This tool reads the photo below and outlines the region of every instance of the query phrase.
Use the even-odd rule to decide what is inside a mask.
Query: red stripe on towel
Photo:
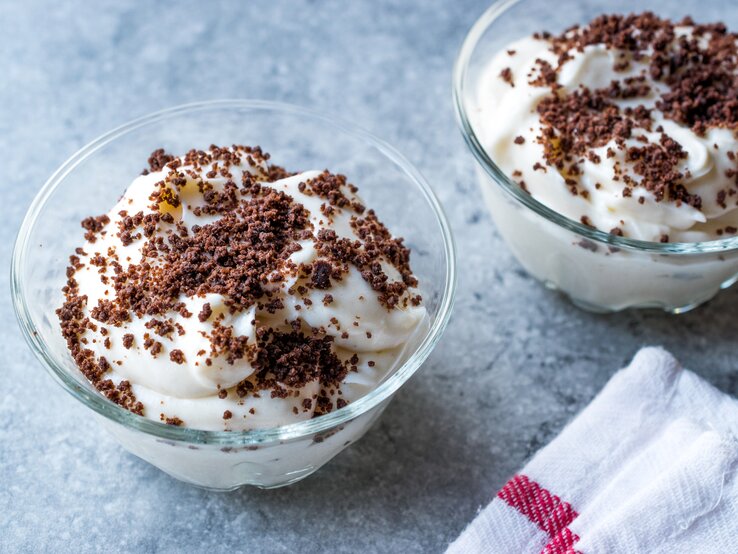
[[[552,538],[544,548],[541,554],[577,554],[573,546],[580,538],[567,527],[578,515],[569,503],[564,501],[524,475],[516,475],[498,492],[497,496],[524,515]]]
[[[542,551],[541,554],[582,554],[573,548],[573,546],[580,538],[567,527],[552,538]]]

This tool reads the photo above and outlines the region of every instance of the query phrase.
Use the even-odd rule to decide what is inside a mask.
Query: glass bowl
[[[628,239],[590,228],[553,211],[522,190],[495,162],[485,150],[475,128],[476,98],[481,72],[487,62],[511,42],[537,31],[561,32],[573,24],[584,24],[604,13],[630,13],[650,10],[663,17],[678,19],[691,14],[699,22],[724,21],[730,29],[738,29],[738,11],[725,9],[721,4],[692,0],[669,3],[656,0],[629,0],[617,2],[610,0],[563,0],[555,2],[544,0],[502,0],[493,4],[475,23],[464,40],[453,71],[453,97],[457,119],[466,143],[477,160],[477,177],[486,202],[499,231],[516,257],[529,273],[550,288],[563,292],[578,306],[591,311],[608,312],[631,308],[658,308],[675,313],[684,312],[706,301],[738,280],[738,237],[695,243],[661,243]]]
[[[381,413],[395,392],[414,374],[435,347],[448,321],[453,301],[456,274],[454,248],[449,226],[437,199],[422,175],[394,148],[357,127],[302,108],[270,102],[243,100],[224,100],[185,105],[148,115],[111,131],[78,151],[51,176],[33,201],[19,231],[13,255],[11,283],[14,306],[26,340],[53,378],[69,393],[92,411],[124,448],[180,480],[213,490],[230,490],[246,484],[267,488],[285,485],[306,477],[364,434]],[[133,414],[104,398],[88,383],[74,363],[62,339],[55,309],[61,305],[68,255],[82,242],[81,218],[108,212],[133,178],[140,173],[150,153],[158,147],[177,153],[210,145],[259,144],[283,166],[296,169],[327,169],[345,174],[361,188],[362,196],[397,236],[403,236],[412,253],[411,259],[430,318],[428,329],[407,361],[365,396],[343,408],[316,418],[276,428],[243,432],[207,431],[171,426]]]

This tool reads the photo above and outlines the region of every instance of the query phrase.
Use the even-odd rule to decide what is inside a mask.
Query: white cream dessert
[[[372,210],[367,210],[345,177],[315,170],[292,175],[268,162],[269,157],[257,147],[211,148],[207,151],[191,151],[179,158],[156,151],[149,160],[151,168],[135,179],[108,215],[84,220],[87,241],[71,258],[64,304],[57,312],[72,355],[86,377],[109,399],[147,418],[202,430],[241,430],[270,428],[310,418],[340,408],[366,394],[411,354],[428,321],[409,263],[409,250],[384,227]]]
[[[606,232],[645,241],[678,242],[708,241],[737,234],[738,220],[738,38],[721,24],[699,26],[688,19],[676,24],[648,13],[628,16],[602,16],[583,27],[575,26],[561,35],[538,34],[518,40],[500,52],[483,68],[470,117],[483,146],[501,169],[540,202],[567,217]]]

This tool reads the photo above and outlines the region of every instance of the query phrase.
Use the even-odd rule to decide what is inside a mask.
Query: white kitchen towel
[[[548,445],[538,452],[520,473],[511,479],[450,547],[446,553],[565,554],[738,553],[738,400],[722,393],[682,366],[667,352],[657,347],[642,348],[628,367],[615,374],[598,396]]]

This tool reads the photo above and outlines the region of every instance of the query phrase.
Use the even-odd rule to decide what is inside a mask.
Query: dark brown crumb
[[[259,332],[260,346],[252,364],[256,371],[256,377],[263,380],[273,379],[288,386],[299,387],[317,379],[325,386],[338,386],[346,374],[346,366],[336,355],[332,347],[332,339],[328,337],[320,338],[306,335],[295,331],[287,333],[261,328]]]
[[[167,163],[171,162],[174,158],[174,156],[167,154],[163,148],[159,148],[150,155],[148,159],[148,170],[144,170],[144,174],[148,174],[150,172],[155,172],[159,171],[164,168]]]
[[[184,423],[184,421],[178,417],[166,417],[164,413],[160,414],[160,420],[164,422],[168,425],[177,426],[182,426]]]
[[[84,238],[93,244],[96,240],[97,234],[101,232],[105,225],[106,225],[111,221],[107,215],[101,215],[96,217],[89,217],[82,220],[81,225],[86,231]]]
[[[502,70],[500,74],[500,78],[507,83],[512,87],[515,87],[512,74],[512,70],[508,67],[507,67]]]
[[[330,276],[333,271],[331,264],[325,261],[320,260],[314,263],[313,263],[311,275],[311,282],[314,288],[324,290],[330,288],[331,286]]]
[[[200,322],[204,322],[209,319],[212,314],[212,310],[210,305],[209,303],[205,303],[202,308],[198,315],[198,319]]]
[[[158,341],[152,341],[151,347],[150,347],[149,351],[152,356],[155,357],[162,351],[163,347],[162,343]]]
[[[557,83],[556,71],[550,63],[544,60],[538,59],[536,62],[539,75],[528,83],[534,86],[546,87],[550,85],[554,90],[560,87]]]

